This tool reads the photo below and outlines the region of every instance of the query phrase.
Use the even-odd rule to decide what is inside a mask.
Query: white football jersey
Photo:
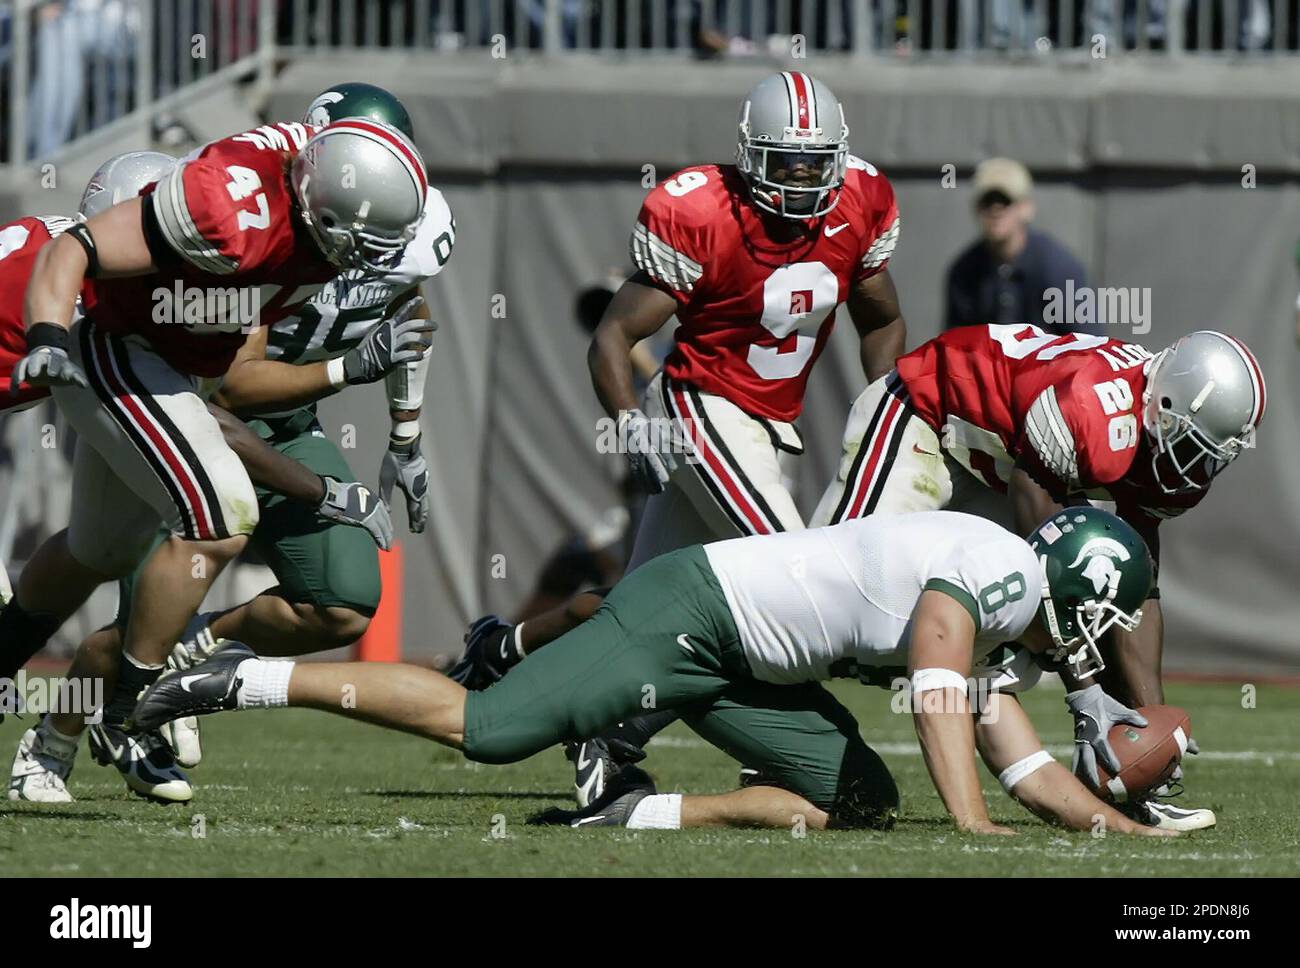
[[[308,363],[340,356],[359,343],[382,318],[395,297],[439,273],[450,257],[455,240],[455,220],[440,190],[430,187],[416,235],[404,251],[398,266],[381,277],[361,280],[360,273],[347,273],[330,281],[296,314],[274,324],[268,337],[267,354],[269,359],[297,364]]]
[[[848,659],[860,667],[906,667],[912,615],[924,589],[936,589],[949,594],[970,611],[976,623],[975,666],[1003,643],[1017,639],[1033,621],[1040,597],[1041,573],[1036,556],[1025,541],[985,519],[957,512],[939,511],[893,516],[872,516],[822,528],[734,539],[706,545],[704,550],[724,592],[754,677],[783,685],[832,678],[832,664]]]

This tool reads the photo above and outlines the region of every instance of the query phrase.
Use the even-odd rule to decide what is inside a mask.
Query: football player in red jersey
[[[1214,331],[1195,331],[1154,356],[1142,346],[1096,335],[1053,335],[1031,325],[966,326],[946,333],[900,358],[894,371],[870,385],[853,406],[846,428],[841,463],[811,522],[817,527],[871,514],[970,507],[991,491],[1009,495],[1006,518],[1023,535],[1059,507],[1088,499],[1114,501],[1117,513],[1141,534],[1159,565],[1159,523],[1198,504],[1216,475],[1251,445],[1265,409],[1265,383],[1257,360],[1239,339]],[[1077,662],[1064,672],[1072,688],[1066,699],[1076,721],[1076,767],[1095,778],[1097,755],[1116,767],[1106,736],[1114,722],[1140,722],[1141,717],[1110,697],[1134,707],[1164,703],[1160,672],[1164,624],[1157,589],[1144,608],[1140,625],[1099,629],[1078,647]],[[1145,805],[1149,820],[1176,830],[1213,824],[1210,810],[1185,810],[1152,800]],[[1112,642],[1103,659],[1103,631]]]
[[[174,535],[157,553],[173,562],[173,582],[136,606],[140,618],[125,635],[131,673],[146,681],[156,673],[220,569],[243,547],[257,520],[257,502],[249,477],[202,399],[201,391],[213,389],[249,331],[297,307],[341,270],[379,271],[401,254],[421,214],[428,184],[418,152],[400,132],[375,122],[349,119],[316,131],[298,123],[269,125],[202,147],[143,193],[69,229],[39,252],[26,293],[27,354],[16,366],[13,380],[51,388],[60,408],[78,432],[72,521],[65,535],[46,544],[26,568],[19,594],[0,615],[5,668],[22,666],[67,616],[58,612],[69,590],[54,594],[67,558],[104,580],[125,575],[147,549],[161,519]],[[79,296],[86,315],[73,323]]]
[[[782,459],[804,449],[794,422],[800,414],[809,373],[829,338],[838,305],[844,302],[861,339],[861,364],[869,380],[885,374],[904,347],[905,325],[887,266],[899,236],[899,213],[890,181],[871,164],[850,154],[842,107],[828,86],[804,72],[788,71],[767,77],[752,89],[740,110],[736,165],[699,165],[679,172],[649,192],[634,227],[630,251],[639,271],[620,288],[598,326],[588,356],[595,391],[608,415],[617,420],[635,478],[651,493],[629,563],[629,570],[660,554],[697,542],[797,529],[805,525],[783,480]],[[630,351],[677,316],[676,345],[641,403],[635,392]],[[580,803],[601,792],[600,746],[572,751],[576,762],[597,765],[579,772]],[[627,750],[636,749],[663,722],[627,725]]]

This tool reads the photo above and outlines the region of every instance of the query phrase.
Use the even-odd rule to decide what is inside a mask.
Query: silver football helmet
[[[366,118],[344,118],[314,134],[293,160],[290,180],[306,226],[327,260],[342,271],[356,270],[368,276],[390,272],[408,243],[413,239],[424,208],[429,185],[423,162],[413,143],[394,127]]]
[[[754,202],[762,210],[790,219],[803,220],[827,215],[838,203],[847,170],[849,132],[840,102],[827,85],[803,72],[784,71],[766,78],[752,89],[740,109],[737,166],[748,185]]]
[[[1155,480],[1166,494],[1204,490],[1214,476],[1254,443],[1254,435],[1265,411],[1266,389],[1260,366],[1248,348],[1236,338],[1214,331],[1195,331],[1156,355],[1150,363],[1143,403],[1143,423],[1154,442],[1152,464]]]
[[[133,151],[114,156],[100,166],[91,177],[86,186],[79,205],[79,214],[88,219],[123,201],[137,196],[144,187],[158,180],[175,166],[176,159],[163,153],[154,151]]]

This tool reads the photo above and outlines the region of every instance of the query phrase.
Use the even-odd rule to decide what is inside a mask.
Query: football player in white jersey
[[[213,399],[241,418],[271,447],[343,487],[356,480],[340,449],[326,437],[315,415],[315,402],[351,386],[384,381],[393,428],[379,474],[380,496],[389,504],[394,486],[404,494],[411,532],[422,533],[427,522],[429,469],[421,450],[419,421],[434,325],[419,293],[420,284],[440,272],[449,259],[455,240],[455,220],[441,192],[429,185],[422,219],[397,264],[382,275],[347,272],[331,280],[295,314],[253,332],[240,349]],[[350,645],[364,634],[381,598],[380,573],[375,545],[356,529],[324,521],[303,506],[259,490],[260,518],[251,540],[279,583],[254,599],[222,612],[201,613],[190,622],[169,663],[184,667],[212,652],[228,639],[246,643],[263,655],[298,655]],[[372,85],[347,82],[320,94],[308,109],[303,123],[319,127],[352,116],[382,122],[412,137],[408,112],[390,93]],[[123,742],[97,743],[92,733],[92,750],[103,763],[113,762],[135,792],[152,799],[189,799],[188,779],[174,764],[146,763]],[[106,713],[105,731],[119,723],[155,670],[123,669]],[[196,722],[181,722],[164,731],[181,768],[196,765],[202,757]],[[152,585],[148,560],[122,583],[117,628],[125,628],[136,589]],[[73,715],[53,721],[62,738],[78,738],[81,721]],[[105,664],[86,647],[68,675]],[[93,638],[93,647],[116,650],[116,635]],[[156,751],[155,761],[166,759],[165,751]]]
[[[146,691],[132,714],[133,728],[149,729],[174,718],[231,709],[296,706],[320,709],[433,739],[483,763],[514,763],[561,741],[590,735],[645,707],[679,709],[689,727],[754,771],[758,780],[726,795],[657,794],[649,777],[633,766],[589,808],[545,813],[538,821],[657,829],[718,825],[788,827],[800,817],[809,827],[889,827],[898,813],[898,791],[884,762],[863,740],[853,716],[818,683],[840,675],[875,680],[896,668],[909,679],[914,724],[931,778],[957,827],[977,834],[1011,833],[990,819],[977,774],[976,750],[1013,797],[1040,816],[1073,829],[1091,829],[1100,816],[1110,831],[1160,836],[1172,834],[1136,823],[1102,802],[1045,750],[1013,693],[1036,679],[1030,655],[1044,652],[1083,671],[1101,661],[1096,642],[1110,627],[1135,628],[1152,579],[1151,555],[1134,529],[1106,511],[1068,508],[1042,524],[1027,542],[982,519],[950,511],[856,520],[828,528],[740,538],[682,549],[647,563],[618,584],[592,619],[528,658],[497,684],[476,693],[429,669],[391,664],[300,664],[262,660],[239,646],[223,650],[185,675],[165,675]],[[1003,661],[1003,643],[1019,641],[1021,660]],[[346,684],[355,689],[356,705],[343,709],[337,699]]]

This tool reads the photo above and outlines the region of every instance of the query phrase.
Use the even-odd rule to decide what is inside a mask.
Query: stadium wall
[[[845,102],[854,150],[889,174],[899,194],[903,235],[891,266],[909,323],[909,346],[938,333],[943,269],[975,235],[966,178],[981,158],[1002,153],[1024,159],[1038,177],[1039,223],[1076,251],[1090,268],[1094,285],[1149,288],[1153,307],[1149,333],[1116,332],[1157,348],[1196,328],[1220,327],[1243,337],[1257,352],[1269,381],[1270,405],[1258,448],[1224,475],[1199,510],[1165,527],[1162,578],[1167,627],[1167,668],[1200,674],[1286,674],[1300,668],[1300,556],[1299,462],[1293,445],[1300,405],[1290,376],[1295,366],[1296,237],[1300,234],[1300,64],[1128,60],[1091,66],[879,64],[827,58],[798,64],[826,78]],[[406,538],[405,652],[415,658],[458,649],[465,620],[487,609],[509,614],[525,599],[547,554],[618,501],[620,459],[594,453],[598,408],[586,374],[586,337],[573,319],[574,294],[627,264],[627,238],[649,176],[663,179],[683,165],[731,159],[738,100],[767,67],[571,57],[562,62],[370,53],[293,63],[275,82],[269,115],[296,118],[313,95],[341,79],[361,78],[390,87],[407,104],[430,169],[456,214],[459,239],[448,270],[425,289],[441,328],[425,411],[426,450],[433,464],[435,508],[428,535]],[[813,379],[802,428],[809,447],[796,472],[800,504],[810,511],[833,468],[847,406],[863,385],[851,328],[843,321]],[[376,477],[387,431],[381,390],[369,389],[327,401],[322,410],[331,434],[356,427],[354,469],[365,479]]]

